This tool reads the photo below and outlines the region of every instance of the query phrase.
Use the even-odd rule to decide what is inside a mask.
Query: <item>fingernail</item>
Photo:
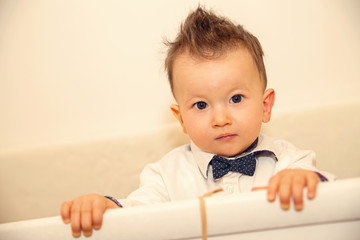
[[[274,201],[275,199],[275,198],[274,194],[268,194],[268,200],[270,201]]]
[[[81,236],[81,233],[73,233],[75,232],[72,233],[73,237],[78,238]]]
[[[295,205],[295,210],[297,211],[301,211],[303,209],[303,205]]]
[[[308,197],[309,199],[313,199],[315,196],[315,194],[313,193],[308,193]]]
[[[288,210],[290,206],[289,204],[281,204],[281,208],[284,210]]]
[[[83,232],[84,236],[86,237],[90,237],[92,235],[92,231],[88,232]]]

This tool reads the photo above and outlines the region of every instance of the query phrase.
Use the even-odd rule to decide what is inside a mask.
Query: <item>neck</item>
[[[242,152],[239,153],[234,156],[232,156],[229,158],[234,157],[238,155],[244,154],[245,153],[250,152],[257,147],[258,142],[258,138],[256,138],[254,142],[247,148]]]

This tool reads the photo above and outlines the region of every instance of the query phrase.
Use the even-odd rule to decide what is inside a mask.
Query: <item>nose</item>
[[[212,117],[212,126],[213,128],[218,127],[223,127],[227,125],[231,125],[232,123],[231,117],[227,108],[220,106],[213,110]]]

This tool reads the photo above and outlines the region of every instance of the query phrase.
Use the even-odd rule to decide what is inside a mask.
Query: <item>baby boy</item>
[[[275,97],[274,89],[267,89],[267,80],[262,49],[258,39],[242,27],[199,7],[189,15],[181,27],[179,33],[174,42],[167,42],[168,50],[165,64],[172,92],[177,104],[171,105],[171,110],[180,123],[184,132],[190,137],[191,143],[173,150],[156,163],[146,166],[141,175],[141,186],[125,199],[117,200],[113,198],[92,194],[79,197],[71,201],[64,202],[61,209],[61,214],[65,223],[70,223],[74,237],[80,236],[82,230],[85,236],[91,236],[92,230],[101,228],[103,214],[106,209],[196,198],[210,191],[220,187],[228,193],[244,192],[266,187],[268,201],[274,201],[277,194],[280,199],[281,207],[286,210],[290,207],[290,199],[293,199],[295,210],[303,209],[303,189],[307,187],[307,198],[315,198],[317,182],[327,180],[314,166],[314,153],[298,149],[286,141],[265,136],[260,133],[262,123],[269,122]]]

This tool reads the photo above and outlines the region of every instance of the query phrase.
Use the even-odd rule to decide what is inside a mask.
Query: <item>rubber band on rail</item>
[[[205,197],[209,197],[215,193],[222,191],[224,190],[221,188],[218,189],[216,189],[209,192],[200,197],[199,196],[199,201],[201,217],[202,233],[202,238],[203,240],[207,240],[207,221],[206,208],[204,199]]]

